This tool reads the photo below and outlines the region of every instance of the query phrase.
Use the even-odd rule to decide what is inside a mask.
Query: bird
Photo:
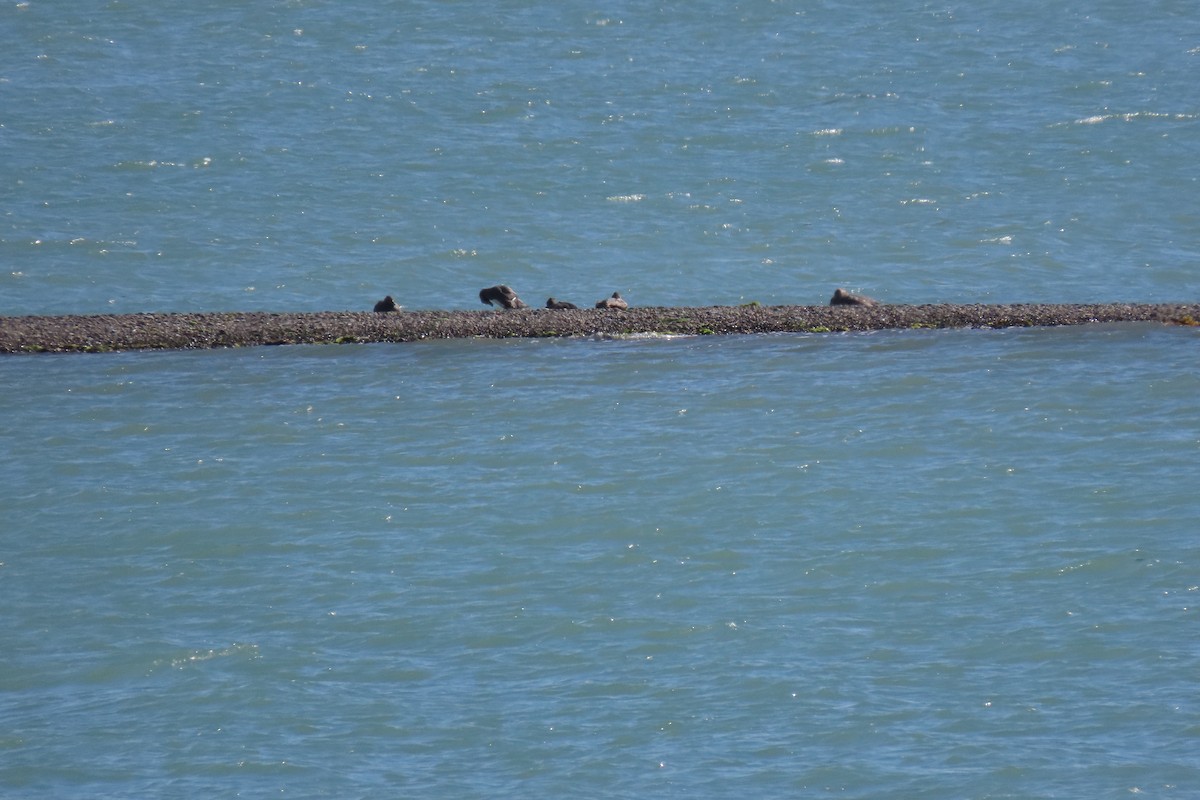
[[[382,300],[376,303],[373,310],[377,313],[385,313],[394,311],[398,311],[401,307],[396,304],[392,296],[388,295]]]
[[[618,292],[614,292],[610,297],[602,299],[596,303],[596,308],[603,308],[623,310],[628,309],[628,304],[621,296]]]
[[[479,297],[482,303],[490,306],[498,303],[502,307],[506,309],[517,309],[527,307],[511,287],[502,284],[480,290]]]
[[[879,302],[874,299],[866,296],[853,294],[842,288],[837,288],[828,304],[832,306],[840,305],[855,306],[877,306]]]
[[[578,309],[578,306],[572,303],[565,301],[559,301],[552,297],[549,297],[546,303],[546,308],[549,309],[563,310],[572,309]]]

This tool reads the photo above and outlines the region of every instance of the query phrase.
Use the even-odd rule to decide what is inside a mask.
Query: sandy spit
[[[0,317],[0,353],[95,352],[159,349],[199,349],[269,345],[362,342],[411,342],[430,339],[586,336],[617,336],[637,334],[750,334],[792,332],[824,333],[891,329],[1031,327],[1142,321],[1194,325],[1200,320],[1200,304],[1103,304],[935,305],[881,305],[873,307],[788,306],[636,307],[624,311],[593,309],[567,310],[445,311],[273,313],[144,313],[140,314]]]

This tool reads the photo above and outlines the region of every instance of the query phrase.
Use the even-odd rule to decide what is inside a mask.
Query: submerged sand
[[[1194,325],[1200,320],[1200,304],[1105,304],[934,305],[822,306],[791,306],[635,307],[624,311],[601,309],[555,310],[349,312],[277,313],[189,313],[0,317],[0,353],[99,352],[156,349],[197,349],[288,344],[325,344],[355,342],[411,342],[429,339],[591,336],[616,336],[638,334],[750,334],[796,332],[821,333],[895,329],[1032,327],[1142,321]]]

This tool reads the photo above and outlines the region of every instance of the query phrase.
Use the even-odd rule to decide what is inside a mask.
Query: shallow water
[[[2,475],[10,521],[3,543],[6,600],[3,714],[9,725],[0,782],[26,796],[189,794],[218,784],[250,793],[362,796],[395,789],[441,795],[558,794],[586,779],[611,794],[721,795],[746,784],[765,794],[1030,796],[1188,793],[1198,777],[1194,696],[1195,472],[1200,397],[1191,331],[1131,324],[1087,329],[710,337],[632,341],[459,342],[5,359],[3,417],[13,458]]]
[[[1131,324],[1051,329],[544,341],[473,341],[0,358],[0,499],[7,522],[0,529],[0,795],[59,798],[198,795],[380,796],[659,796],[1190,797],[1198,785],[1195,492],[1200,410],[1194,329]],[[0,8],[0,177],[7,189],[0,224],[0,314],[365,308],[388,292],[413,308],[478,308],[477,289],[504,279],[535,304],[548,294],[585,304],[618,290],[637,305],[825,301],[837,284],[893,302],[1175,301],[1195,298],[1196,18],[1184,4],[966,7],[751,3],[679,7],[285,2],[262,8],[83,3],[66,10],[35,2]]]
[[[1188,6],[1170,2],[1047,9],[1035,3],[986,3],[973,8],[910,4],[705,3],[678,8],[607,7],[411,2],[326,4],[296,0],[265,8],[211,8],[170,1],[150,11],[118,3],[16,4],[0,11],[0,82],[12,108],[0,138],[0,170],[9,200],[0,227],[0,313],[367,308],[386,293],[415,308],[477,307],[476,289],[504,280],[540,304],[548,294],[586,304],[618,290],[638,305],[822,302],[842,283],[894,302],[1007,302],[1176,301],[1197,296],[1195,230],[1200,90],[1192,79],[1200,26]]]

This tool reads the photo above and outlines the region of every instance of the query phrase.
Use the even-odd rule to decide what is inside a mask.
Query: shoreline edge
[[[524,338],[653,335],[677,335],[852,332],[905,329],[1045,327],[1120,322],[1155,322],[1184,325],[1200,325],[1200,303],[1123,304],[953,304],[852,306],[768,306],[753,303],[737,306],[683,307],[632,307],[626,310],[588,309],[569,310],[525,309],[497,311],[300,312],[142,313],[108,315],[0,316],[0,353],[114,352],[136,350],[206,349],[274,345],[404,342],[459,338]]]

